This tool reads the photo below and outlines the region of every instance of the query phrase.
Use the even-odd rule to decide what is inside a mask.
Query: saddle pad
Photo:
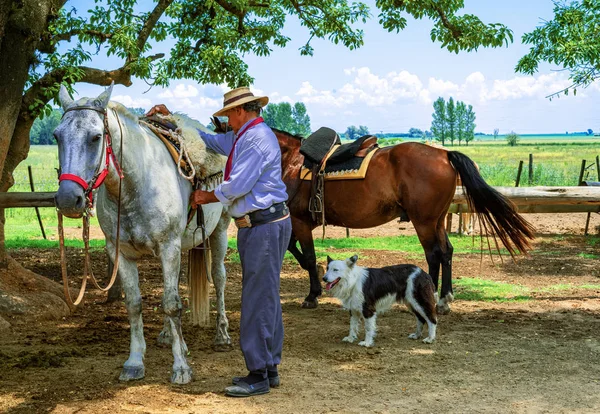
[[[375,148],[363,158],[356,157],[343,163],[334,165],[330,167],[326,165],[324,176],[326,181],[333,180],[360,179],[364,179],[366,175],[368,167],[372,157],[379,148]],[[312,174],[311,170],[302,165],[300,173],[301,180],[312,180]]]
[[[341,144],[341,142],[339,137],[335,131],[326,127],[321,127],[302,142],[300,152],[302,154],[313,163],[318,164],[327,154],[333,145]]]

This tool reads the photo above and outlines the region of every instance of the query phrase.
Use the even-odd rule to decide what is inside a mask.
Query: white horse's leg
[[[142,307],[142,300],[139,285],[137,263],[124,257],[121,255],[119,259],[119,268],[118,272],[122,287],[125,294],[125,304],[127,309],[130,325],[130,353],[128,358],[124,365],[119,378],[122,381],[134,380],[143,378],[145,374],[144,361],[144,357],[146,349],[146,345],[143,334]]]
[[[216,291],[217,305],[216,333],[214,341],[214,346],[216,350],[229,350],[231,346],[231,339],[228,332],[228,319],[226,315],[225,306],[224,293],[226,282],[226,275],[224,263],[227,247],[227,229],[231,220],[230,216],[224,212],[217,226],[210,237],[210,241],[212,260],[211,272]]]
[[[174,243],[162,247],[160,257],[162,265],[164,281],[164,286],[163,307],[165,314],[165,324],[168,325],[172,339],[172,350],[174,358],[173,370],[171,382],[177,384],[186,384],[190,382],[192,378],[192,371],[187,362],[185,356],[188,350],[182,335],[181,322],[182,303],[179,293],[179,278],[181,259],[181,249],[179,245]]]
[[[171,334],[170,323],[167,316],[165,314],[163,328],[159,335],[157,339],[158,344],[165,345],[171,345],[172,343],[172,339],[173,339]]]

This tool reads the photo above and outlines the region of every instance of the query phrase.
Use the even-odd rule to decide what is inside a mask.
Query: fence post
[[[523,167],[523,163],[524,164],[522,160],[520,160],[519,163],[518,171],[516,180],[515,185],[515,187],[519,187],[520,180],[522,172]]]
[[[583,159],[581,165],[579,177],[577,185],[580,186],[582,185],[583,177],[586,167],[586,161],[587,160]]]
[[[45,239],[47,239],[43,225],[43,224],[40,213],[38,207],[35,207],[35,209],[37,217],[44,240]],[[34,184],[31,165],[28,165],[28,170],[29,180],[31,192],[35,192]]]
[[[533,180],[533,154],[530,153],[529,156],[529,170],[528,174],[529,174],[528,178],[529,184],[531,187]]]
[[[597,155],[596,158],[596,164],[597,176],[599,183],[600,181],[600,156]]]
[[[346,228],[346,238],[349,238],[350,236],[349,228]]]

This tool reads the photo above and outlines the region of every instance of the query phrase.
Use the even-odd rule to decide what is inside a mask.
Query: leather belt
[[[263,224],[266,224],[275,221],[288,215],[289,213],[289,209],[284,201],[273,205],[267,209],[257,210],[238,218],[234,218],[235,223],[238,228],[248,228]]]

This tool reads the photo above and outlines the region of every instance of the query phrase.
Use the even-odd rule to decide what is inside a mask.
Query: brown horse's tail
[[[203,249],[195,249],[189,250],[188,259],[188,279],[190,303],[192,321],[193,325],[208,326],[209,322],[210,309],[209,302],[209,276],[206,271],[211,268],[211,255],[210,250],[206,250],[206,258]]]
[[[534,238],[534,227],[518,214],[516,206],[508,199],[485,182],[481,176],[474,162],[464,154],[456,151],[448,151],[448,158],[460,176],[470,210],[477,214],[486,233],[490,232],[498,236],[503,244],[508,250],[512,256],[520,252],[525,254],[530,248],[530,240]]]

